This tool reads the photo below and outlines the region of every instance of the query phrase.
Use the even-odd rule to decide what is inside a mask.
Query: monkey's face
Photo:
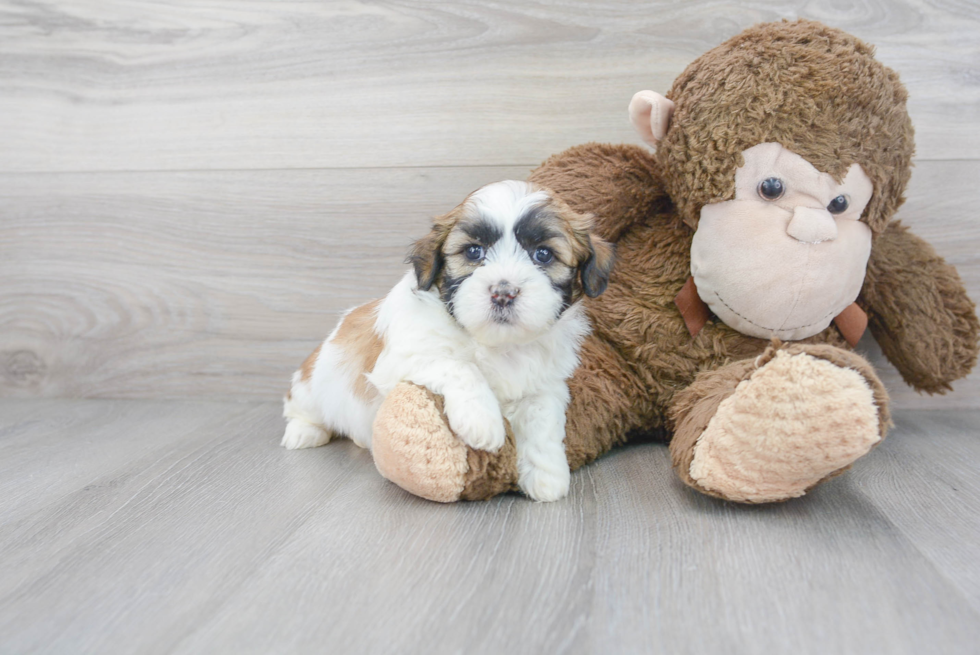
[[[744,165],[735,171],[736,199],[703,206],[691,250],[691,269],[700,297],[722,321],[742,333],[760,338],[801,339],[822,332],[839,313],[858,298],[871,248],[871,229],[859,219],[873,192],[873,184],[858,164],[853,164],[840,185],[828,174],[819,172],[809,162],[776,143],[763,143],[743,151]]]

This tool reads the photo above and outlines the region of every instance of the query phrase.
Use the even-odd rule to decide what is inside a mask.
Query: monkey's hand
[[[589,143],[570,148],[549,158],[529,175],[529,181],[551,189],[575,211],[595,215],[595,233],[607,240],[615,242],[633,225],[656,213],[667,210],[670,205],[659,171],[652,154],[647,150],[638,146]]]
[[[860,301],[869,315],[869,327],[885,355],[896,367],[906,382],[916,389],[930,393],[944,393],[951,388],[950,383],[967,375],[976,363],[980,328],[973,303],[968,296],[955,268],[944,261],[927,242],[911,233],[905,226],[895,221],[874,242]]]

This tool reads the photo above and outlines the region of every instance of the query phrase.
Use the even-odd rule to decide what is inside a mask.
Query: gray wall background
[[[754,22],[807,16],[843,28],[876,45],[880,60],[899,71],[911,94],[910,110],[917,130],[916,170],[900,217],[956,265],[975,300],[980,293],[980,5],[955,0],[755,3],[527,2],[147,2],[138,0],[0,1],[0,395],[26,397],[276,399],[284,390],[290,373],[328,332],[342,309],[383,294],[398,278],[409,241],[423,233],[431,216],[449,209],[473,188],[501,178],[522,177],[548,155],[583,141],[638,142],[627,121],[626,106],[633,92],[646,88],[663,92],[693,58]],[[899,407],[980,407],[980,377],[974,375],[945,397],[920,396],[908,389],[867,338],[861,348],[875,359]]]

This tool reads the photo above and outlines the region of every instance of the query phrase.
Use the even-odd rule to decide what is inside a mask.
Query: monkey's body
[[[776,353],[770,340],[747,337],[714,317],[693,337],[674,301],[690,275],[691,230],[678,215],[658,180],[657,162],[640,147],[591,144],[574,148],[550,159],[530,176],[540,184],[551,187],[580,211],[596,213],[599,234],[616,243],[618,260],[605,295],[586,304],[595,329],[583,350],[583,363],[570,383],[572,403],[569,409],[566,446],[571,465],[580,466],[638,435],[662,435],[668,439],[681,479],[707,493],[752,502],[778,499],[737,497],[698,485],[689,474],[695,443],[715,413],[718,403],[735,393],[735,387],[762,367],[759,357],[771,362]],[[783,350],[827,362],[859,373],[872,392],[879,423],[847,437],[858,454],[862,454],[882,436],[889,423],[887,395],[870,365],[854,353],[835,324]],[[940,265],[927,272],[947,280],[947,286],[960,286],[954,270],[938,261],[930,247],[896,226],[888,235]],[[884,261],[873,260],[874,278],[866,277],[866,285],[876,288],[878,280],[895,278],[885,267],[900,263],[887,256]],[[791,495],[797,495],[830,474],[841,470],[805,472]],[[948,361],[949,371],[936,372],[942,377],[958,377],[969,371],[970,357],[960,358],[958,364]],[[924,297],[937,280],[926,274],[904,292]],[[912,355],[926,345],[913,338],[907,350]],[[825,445],[814,439],[814,456],[824,457]],[[965,309],[971,307],[964,293],[955,300]],[[929,314],[946,315],[950,311],[940,306]],[[874,318],[875,310],[859,298],[859,302]],[[591,181],[585,192],[578,180],[587,177]],[[920,372],[907,371],[914,379],[922,380]],[[964,351],[970,351],[969,337],[962,343]],[[651,266],[649,262],[667,262],[668,266]]]
[[[586,303],[593,326],[591,341],[613,345],[618,364],[615,370],[626,377],[608,376],[615,385],[617,397],[629,398],[634,390],[639,391],[630,401],[634,413],[620,441],[628,434],[669,432],[668,416],[675,394],[689,386],[699,372],[718,369],[728,363],[761,355],[770,345],[770,340],[746,337],[717,319],[709,320],[698,334],[692,337],[674,300],[690,276],[690,253],[693,231],[683,224],[666,195],[653,193],[657,170],[652,156],[639,147],[592,144],[577,147],[553,157],[532,174],[531,179],[556,191],[562,197],[575,195],[568,183],[583,174],[591,178],[590,190],[602,196],[602,208],[581,197],[573,205],[597,215],[597,229],[604,237],[617,243],[617,262],[605,295]],[[837,328],[833,326],[798,343],[848,347]],[[603,179],[603,170],[590,170],[588,161],[598,157],[606,164],[620,162],[616,175]],[[636,206],[637,190],[630,177],[641,170],[645,182],[641,191],[647,195],[649,206]],[[588,372],[589,361],[575,378],[606,376],[610,371],[604,367]],[[646,217],[624,228],[617,218],[633,211]],[[596,409],[609,405],[612,399],[601,398]],[[650,261],[669,262],[668,266],[649,266]],[[600,419],[592,429],[603,430]]]
[[[586,303],[595,329],[581,350],[581,364],[571,381],[565,445],[573,470],[638,435],[661,435],[669,441],[675,469],[684,482],[702,492],[740,502],[773,502],[798,496],[822,480],[839,474],[883,439],[890,423],[887,394],[869,363],[853,352],[835,323],[790,345],[746,335],[713,315],[693,337],[675,300],[692,273],[692,245],[706,206],[716,212],[735,205],[734,221],[747,206],[772,207],[749,186],[736,191],[737,172],[747,170],[749,150],[762,143],[802,162],[803,174],[851,189],[844,178],[854,170],[874,192],[859,203],[850,224],[822,209],[837,192],[805,205],[803,215],[826,222],[836,220],[842,236],[826,243],[782,235],[778,248],[820,248],[832,254],[855,226],[871,237],[870,258],[856,270],[864,276],[856,302],[866,312],[872,334],[909,384],[928,393],[941,393],[973,367],[977,357],[978,320],[958,276],[925,242],[890,220],[902,200],[913,150],[911,125],[904,109],[905,91],[894,73],[873,60],[871,47],[844,33],[812,22],[759,25],[700,57],[677,79],[668,100],[646,91],[654,104],[630,115],[652,124],[636,126],[657,149],[655,154],[634,146],[584,145],[554,156],[532,174],[531,181],[552,189],[576,211],[595,214],[597,234],[617,245],[617,262],[605,294]],[[517,488],[512,442],[496,454],[462,449],[445,426],[437,398],[417,387],[405,386],[389,396],[375,424],[376,461],[398,462],[398,466],[378,466],[384,476],[424,497],[478,499]],[[792,294],[762,296],[752,287],[754,305],[795,302]],[[869,107],[877,112],[872,119],[845,121]],[[740,109],[768,106],[771,112],[754,117]],[[835,257],[843,264],[854,264],[853,249]],[[779,84],[794,84],[796,93],[784,93]],[[806,65],[790,66],[794,51]],[[821,312],[828,320],[839,308]],[[441,461],[438,471],[426,462]]]

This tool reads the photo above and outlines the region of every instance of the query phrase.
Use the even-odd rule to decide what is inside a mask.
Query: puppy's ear
[[[584,293],[590,297],[597,297],[605,291],[613,266],[615,257],[613,245],[594,235],[589,236],[590,244],[590,255],[580,267],[581,280]]]
[[[413,266],[417,280],[419,289],[427,291],[431,288],[438,276],[444,264],[444,258],[442,254],[442,248],[449,231],[448,227],[435,223],[428,234],[414,243],[412,249],[405,261]]]

